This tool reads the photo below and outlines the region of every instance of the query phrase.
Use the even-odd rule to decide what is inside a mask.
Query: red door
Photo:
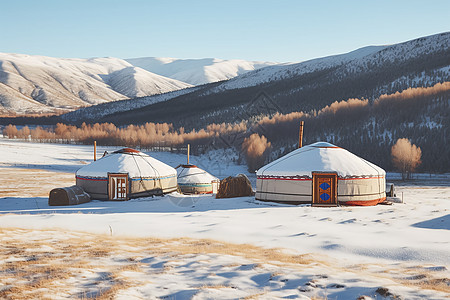
[[[108,176],[108,196],[109,200],[113,200],[118,201],[128,200],[128,174],[113,174],[109,173]]]

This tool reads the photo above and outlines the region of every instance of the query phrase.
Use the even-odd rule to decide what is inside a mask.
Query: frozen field
[[[0,139],[0,238],[0,298],[41,298],[190,299],[272,299],[277,298],[336,299],[445,299],[450,297],[450,182],[448,177],[428,178],[409,184],[397,184],[397,195],[403,194],[404,203],[363,207],[316,208],[308,206],[291,206],[257,202],[251,197],[217,200],[210,196],[184,196],[176,193],[162,197],[140,198],[125,202],[93,202],[71,207],[48,207],[48,193],[52,188],[74,185],[74,171],[93,160],[92,147],[84,146],[26,143]],[[192,157],[191,161],[221,178],[246,172],[245,167],[235,165],[217,155],[212,157]],[[185,161],[185,155],[151,152],[150,155],[174,167]],[[98,147],[99,156],[106,150],[119,149]]]

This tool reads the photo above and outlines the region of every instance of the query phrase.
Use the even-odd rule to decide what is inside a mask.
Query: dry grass
[[[45,239],[38,241],[22,238],[24,234],[29,236],[30,232],[25,230],[9,229],[0,229],[0,236],[2,240],[8,240],[8,244],[0,244],[0,260],[5,261],[0,266],[0,283],[6,287],[0,291],[0,299],[32,299],[45,298],[54,293],[70,296],[73,286],[66,284],[67,280],[79,277],[82,272],[104,270],[111,275],[100,280],[107,282],[106,287],[101,287],[93,298],[102,299],[109,299],[119,290],[132,286],[119,278],[122,271],[138,271],[139,267],[135,261],[128,264],[115,266],[105,266],[101,264],[92,264],[100,258],[110,256],[111,252],[108,247],[112,245],[106,241],[98,243],[94,236],[72,238],[68,240],[55,240],[49,241]],[[11,240],[11,235],[18,235],[18,239]],[[83,294],[74,296],[78,298],[83,298]]]
[[[199,288],[202,289],[219,289],[230,288],[234,288],[233,286],[218,284],[214,285],[200,285]]]
[[[301,270],[318,266],[329,268],[331,272],[352,272],[363,278],[367,276],[372,277],[388,278],[395,281],[399,284],[450,293],[449,278],[443,278],[439,271],[431,271],[423,267],[391,269],[376,265],[356,265],[345,268],[335,267],[324,261],[319,261],[311,255],[295,255],[283,253],[280,249],[266,249],[246,244],[233,244],[209,240],[202,240],[183,238],[168,239],[115,237],[83,233],[62,233],[58,231],[37,231],[7,228],[0,228],[0,286],[5,286],[0,291],[0,299],[30,299],[45,298],[52,294],[67,297],[98,299],[111,299],[121,291],[137,286],[142,283],[131,282],[126,272],[146,272],[139,260],[146,257],[167,257],[171,264],[175,264],[186,255],[208,254],[229,255],[245,258],[255,263],[254,269],[262,268],[265,263]],[[198,286],[199,289],[216,289],[231,288],[231,286],[219,284]],[[248,296],[243,299],[257,299],[264,296],[265,292]],[[169,264],[164,266],[159,272],[164,273],[170,272],[173,267]],[[273,273],[272,277],[283,274]],[[322,296],[315,299],[324,299]]]
[[[220,242],[208,239],[199,240],[184,238],[177,238],[175,239],[166,240],[158,239],[152,239],[150,244],[165,244],[166,246],[161,248],[159,247],[151,250],[166,254],[175,251],[182,254],[219,254],[240,256],[248,259],[260,261],[265,263],[270,262],[288,264],[305,265],[318,262],[310,255],[293,255],[283,253],[281,249],[267,249],[247,244],[235,244]]]
[[[403,284],[407,286],[417,287],[421,289],[426,289],[439,291],[444,292],[450,294],[450,278],[442,277],[440,276],[439,272],[432,272],[424,270],[421,267],[417,269],[411,270],[405,272],[405,275],[408,275],[407,279],[401,278],[399,280]]]
[[[263,293],[258,293],[250,295],[246,297],[242,298],[242,300],[254,300],[260,298],[260,297],[266,295],[264,294],[268,294],[265,292],[261,292]]]
[[[341,267],[342,271],[349,272],[354,272],[356,271],[363,276],[369,276],[383,279],[387,279],[395,281],[402,285],[424,289],[433,290],[450,294],[450,278],[442,277],[441,271],[432,271],[420,266],[400,268],[391,268],[381,265],[376,265],[377,269],[376,271],[372,270],[374,265],[359,265],[353,265],[349,267]]]
[[[52,294],[67,295],[67,297],[98,299],[111,299],[120,291],[131,287],[137,284],[128,281],[126,276],[122,276],[123,271],[142,272],[141,258],[151,256],[167,256],[172,264],[177,262],[177,257],[185,255],[208,254],[231,255],[238,256],[262,263],[270,261],[280,264],[297,264],[302,266],[313,262],[311,257],[300,255],[293,255],[283,254],[279,249],[263,249],[255,246],[244,244],[238,245],[209,240],[199,240],[184,238],[168,239],[146,238],[120,238],[103,235],[72,233],[67,233],[67,238],[61,232],[42,230],[38,233],[29,230],[6,228],[0,228],[0,240],[7,242],[0,245],[0,261],[5,261],[0,266],[0,284],[6,287],[0,291],[0,298],[17,299],[43,298]],[[213,289],[232,288],[226,285],[216,284],[199,286],[202,289]],[[109,274],[100,278],[82,278],[85,272]],[[83,291],[84,287],[94,283],[99,286],[95,291]],[[160,272],[166,273],[172,270],[172,265],[164,265]],[[103,259],[114,259],[114,263],[110,264],[101,263]],[[79,288],[69,280],[77,277]],[[77,294],[70,294],[75,290],[80,290]],[[254,268],[259,268],[260,264],[256,263]],[[40,236],[45,236],[50,238],[36,238]]]
[[[75,184],[75,178],[73,173],[60,173],[36,169],[5,168],[0,167],[0,179],[2,183],[0,187],[0,193],[1,197],[18,197],[22,198],[27,197],[48,197],[50,190],[57,187],[66,186],[70,186]]]

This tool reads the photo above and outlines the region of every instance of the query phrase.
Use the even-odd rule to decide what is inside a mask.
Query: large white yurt
[[[131,198],[169,193],[177,190],[177,174],[175,169],[159,161],[140,151],[129,148],[123,148],[123,149],[113,152],[90,164],[79,169],[76,173],[76,185],[82,187],[84,191],[88,193],[92,199],[107,200],[127,200]]]
[[[386,200],[385,187],[385,171],[379,167],[359,157],[344,149],[325,142],[318,142],[295,150],[288,154],[259,169],[257,173],[257,187],[255,196],[257,200],[296,204],[310,204],[320,206],[351,205],[375,205]]]
[[[190,164],[183,164],[185,165],[180,165],[176,168],[177,172],[177,180],[180,191],[185,194],[206,194],[217,193],[219,183],[219,179],[202,169],[194,165]]]

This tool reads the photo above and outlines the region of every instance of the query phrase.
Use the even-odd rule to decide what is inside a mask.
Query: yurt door
[[[312,206],[337,206],[337,173],[313,173],[313,197]]]
[[[128,180],[128,173],[124,174],[108,173],[108,199],[111,200],[119,201],[128,200],[128,193],[129,189]]]

